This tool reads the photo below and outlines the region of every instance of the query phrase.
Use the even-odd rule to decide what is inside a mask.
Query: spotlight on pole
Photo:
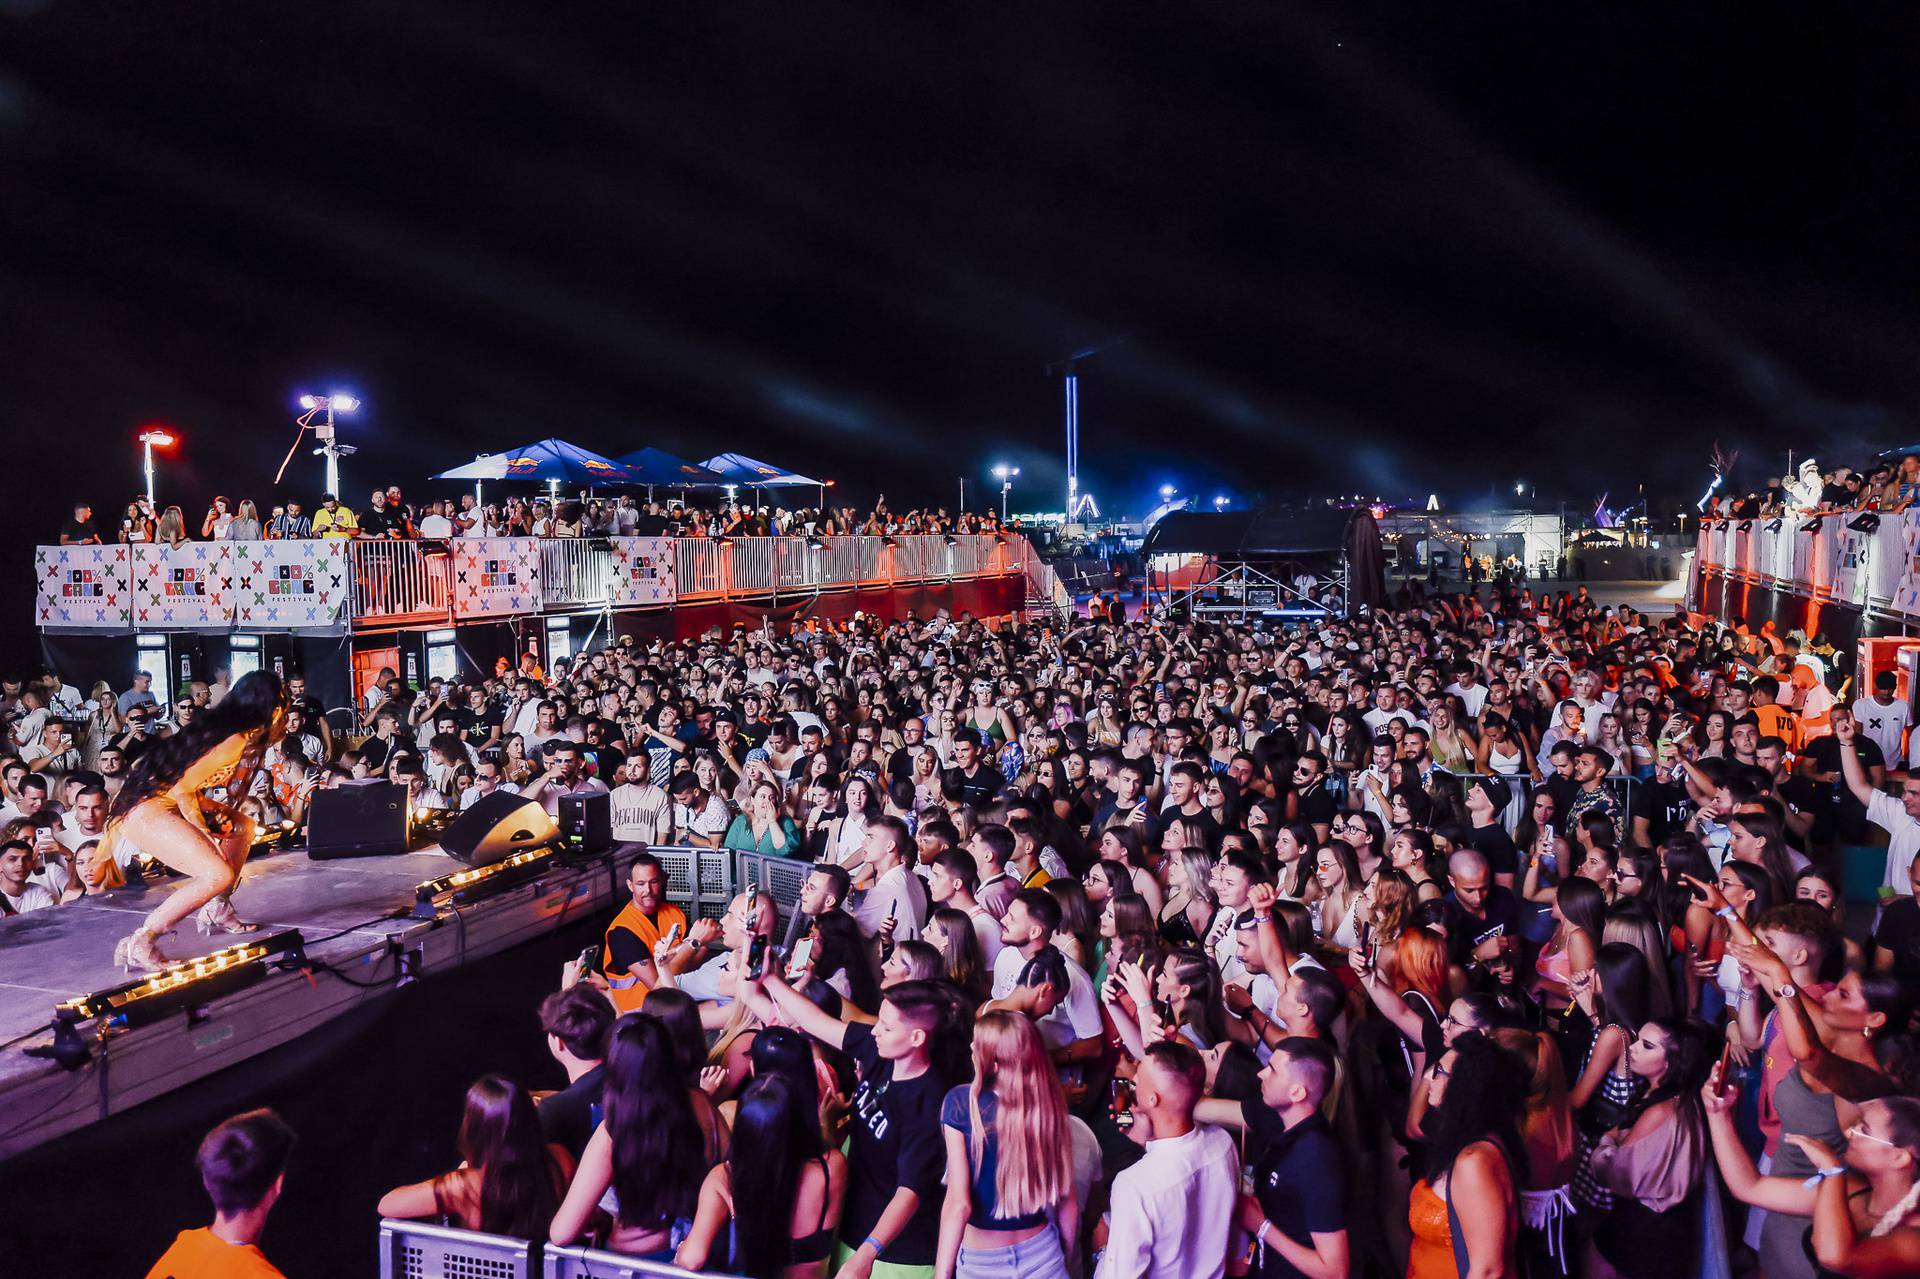
[[[173,432],[163,426],[152,425],[142,429],[137,438],[143,447],[143,468],[146,484],[146,496],[149,509],[153,509],[155,502],[155,478],[154,449],[159,448],[164,449],[173,447],[178,441]]]
[[[1003,464],[998,464],[991,468],[991,473],[1001,481],[1002,517],[1003,524],[1008,520],[1008,503],[1012,485],[1011,478],[1020,475],[1020,467]]]

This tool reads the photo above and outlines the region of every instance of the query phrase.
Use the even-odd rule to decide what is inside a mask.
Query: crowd
[[[1704,518],[1746,521],[1800,519],[1813,529],[1829,514],[1851,515],[1848,526],[1866,532],[1877,526],[1879,513],[1904,511],[1920,500],[1920,454],[1907,453],[1897,458],[1886,454],[1857,468],[1841,464],[1823,470],[1817,459],[1807,458],[1789,475],[1769,480],[1764,490],[1751,490],[1739,497],[1731,493],[1715,494],[1706,500],[1702,508]]]
[[[784,508],[722,501],[710,510],[677,501],[663,503],[634,495],[545,498],[511,497],[484,504],[473,494],[416,505],[406,501],[399,486],[373,490],[358,513],[329,492],[311,510],[295,499],[272,505],[265,516],[250,498],[236,503],[217,495],[195,528],[178,505],[156,512],[144,496],[128,501],[117,526],[102,532],[90,503],[76,503],[73,518],[58,530],[59,544],[160,543],[172,546],[196,540],[269,540],[314,538],[441,539],[460,537],[755,536],[894,535],[996,533],[1003,527],[994,512],[890,511],[883,496],[865,516],[852,509]]]
[[[622,910],[539,1010],[555,1077],[475,1082],[446,1173],[387,1193],[379,1211],[751,1275],[1437,1276],[1910,1273],[1920,1266],[1920,1100],[1910,995],[1920,974],[1920,775],[1906,777],[1906,710],[1889,681],[1848,704],[1798,638],[1762,639],[1510,587],[1492,597],[1403,595],[1370,617],[1280,630],[1111,620],[995,631],[968,619],[617,645],[572,662],[411,689],[387,679],[365,740],[334,735],[312,714],[293,725],[254,802],[282,805],[344,777],[389,773],[447,806],[505,786],[552,806],[563,793],[608,790],[617,839],[633,845],[725,846],[812,862],[790,926],[764,894],[741,893],[720,920],[692,920],[668,901],[660,860],[635,857]],[[257,1113],[210,1135],[200,1165],[219,1216],[175,1248],[250,1247],[276,1192],[288,1140]],[[1872,926],[1848,932],[1839,850],[1885,840],[1887,882]],[[59,857],[13,837],[0,886],[10,904]],[[74,699],[55,689],[3,689],[22,757],[44,703]],[[0,772],[14,805],[49,812],[44,767]],[[53,787],[83,831],[85,780]]]

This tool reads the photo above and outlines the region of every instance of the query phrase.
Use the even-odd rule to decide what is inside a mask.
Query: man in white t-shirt
[[[1904,734],[1910,720],[1910,709],[1907,703],[1896,700],[1897,676],[1894,671],[1883,671],[1876,676],[1872,695],[1859,698],[1852,705],[1851,710],[1861,732],[1881,748],[1882,754],[1891,766],[1906,757],[1903,751]]]
[[[1901,798],[1896,799],[1875,788],[1852,747],[1860,726],[1849,717],[1837,717],[1832,729],[1838,742],[1843,778],[1847,787],[1865,808],[1868,820],[1886,830],[1889,835],[1884,886],[1899,895],[1911,894],[1909,870],[1916,855],[1920,855],[1920,777],[1909,777],[1903,781]]]
[[[1477,721],[1484,706],[1488,693],[1487,686],[1478,682],[1478,670],[1473,662],[1463,661],[1454,666],[1456,681],[1445,688],[1446,693],[1460,698],[1468,717]]]
[[[15,840],[0,844],[0,916],[22,914],[53,907],[58,901],[47,888],[29,879],[34,859],[31,847],[26,841]]]
[[[644,756],[628,758],[618,774],[619,783],[610,793],[613,838],[618,842],[662,845],[670,842],[672,830],[672,802],[665,789],[650,782],[648,762]]]
[[[1058,902],[1042,889],[1025,889],[1015,894],[1003,922],[1004,947],[993,964],[992,1008],[1018,1011],[1033,1017],[1055,1059],[1096,1056],[1104,1046],[1103,1024],[1091,979],[1083,969],[1051,943],[1061,919]],[[1060,971],[1066,973],[1066,990],[1054,989]],[[1031,964],[1040,978],[1021,983]]]
[[[455,530],[453,522],[447,517],[445,503],[436,500],[428,504],[425,513],[419,521],[417,531],[422,539],[446,539],[454,536]]]

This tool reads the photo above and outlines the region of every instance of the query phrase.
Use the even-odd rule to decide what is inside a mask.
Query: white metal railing
[[[36,606],[47,629],[303,628],[341,625],[339,594],[328,608],[322,593],[343,576],[348,619],[365,624],[451,623],[456,618],[523,615],[542,611],[605,607],[616,600],[615,552],[607,539],[457,539],[451,542],[360,539],[307,564],[287,547],[335,545],[330,543],[193,543],[167,556],[134,556],[124,547],[39,547]],[[1063,591],[1020,536],[901,535],[890,538],[863,536],[675,540],[673,580],[651,602],[698,601],[1019,574],[1043,583],[1048,596],[1066,608]],[[167,584],[184,573],[208,583],[189,616]]]
[[[557,538],[540,541],[540,594],[544,606],[604,605],[611,600],[613,573],[611,548],[604,539]]]
[[[681,538],[676,543],[676,584],[678,597],[683,599],[718,596],[726,591],[722,555],[723,547],[715,540],[704,538]]]
[[[1788,516],[1779,520],[1725,520],[1709,522],[1697,532],[1696,561],[1701,572],[1759,585],[1776,586],[1810,598],[1920,615],[1920,573],[1916,573],[1912,548],[1920,534],[1920,511],[1879,514],[1877,527],[1855,530],[1847,525],[1860,517],[1858,512],[1837,512],[1823,516],[1818,529],[1806,530],[1807,516]]]
[[[361,539],[348,542],[352,590],[352,614],[356,617],[402,618],[427,616],[446,617],[451,607],[446,565],[450,557],[443,543]]]

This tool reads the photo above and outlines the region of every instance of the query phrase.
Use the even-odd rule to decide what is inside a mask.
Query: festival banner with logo
[[[455,615],[462,618],[510,615],[537,611],[540,603],[540,542],[533,538],[456,538],[451,542],[453,561],[452,601]]]
[[[638,606],[671,603],[676,599],[675,571],[677,544],[675,539],[663,537],[615,537],[610,539],[613,566],[612,603],[616,606]]]
[[[36,619],[42,629],[101,628],[124,630],[132,624],[129,546],[125,545],[39,546],[36,551]]]
[[[1865,583],[1866,562],[1871,550],[1870,534],[1848,529],[1843,526],[1833,534],[1834,560],[1830,585],[1832,599],[1848,602],[1857,602]]]
[[[348,594],[348,542],[331,538],[232,542],[233,580],[231,603],[234,624],[241,629],[282,630],[337,630],[345,624],[345,605]]]
[[[132,544],[133,623],[139,628],[224,628],[231,624],[232,542],[188,542],[172,548],[161,544]]]
[[[1892,597],[1893,607],[1898,611],[1911,615],[1920,615],[1920,575],[1915,571],[1916,556],[1920,556],[1920,521],[1908,514],[1903,518],[1902,543],[1904,551],[1898,586]]]

